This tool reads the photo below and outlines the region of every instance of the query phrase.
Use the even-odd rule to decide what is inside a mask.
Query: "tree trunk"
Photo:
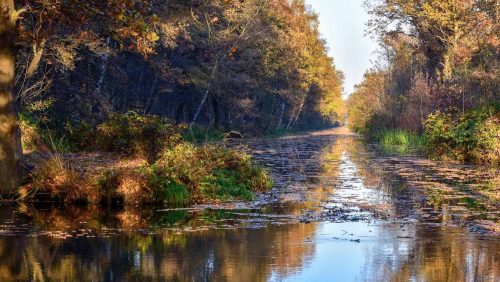
[[[20,167],[19,163],[22,155],[18,145],[20,142],[19,125],[14,105],[14,93],[13,95],[15,73],[16,55],[15,39],[16,37],[16,12],[14,8],[13,0],[0,0],[0,195],[7,195],[15,192],[20,182]]]
[[[192,120],[189,125],[189,128],[191,128],[195,125],[203,107],[205,104],[211,89],[213,83],[213,79],[214,79],[218,68],[219,60],[220,59],[216,59],[215,63],[211,71],[211,73],[209,77],[209,81],[203,97],[198,107]]]
[[[155,73],[154,77],[147,101],[146,100],[146,105],[145,105],[143,114],[145,115],[148,113],[150,106],[152,100],[155,93],[156,88],[158,81],[158,75],[156,74]]]
[[[212,100],[213,116],[214,128],[216,129],[220,129],[220,120],[219,116],[220,112],[219,107],[220,109],[218,102],[215,97],[212,97],[211,102]]]

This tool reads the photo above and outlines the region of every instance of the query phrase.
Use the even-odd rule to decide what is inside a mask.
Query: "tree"
[[[20,163],[22,152],[17,114],[15,107],[14,81],[16,74],[17,52],[20,45],[32,46],[33,54],[31,62],[26,66],[26,74],[29,75],[35,71],[43,53],[43,49],[48,45],[56,43],[60,38],[73,36],[82,40],[95,40],[95,34],[107,34],[123,44],[127,44],[127,48],[145,55],[153,52],[155,43],[158,39],[157,35],[151,28],[157,20],[156,16],[152,13],[148,1],[109,0],[105,1],[95,0],[87,1],[71,0],[67,1],[49,0],[30,0],[14,2],[14,0],[0,0],[0,194],[4,195],[14,192],[21,180]],[[92,33],[96,30],[104,30],[106,32]],[[157,11],[162,7],[156,7]]]
[[[14,0],[0,0],[0,194],[6,194],[14,190],[17,186],[20,180],[19,167],[19,161],[21,157],[19,131],[14,104],[14,98],[13,94],[16,62],[16,47],[15,45],[17,32],[16,27],[18,20],[23,10],[15,10]]]

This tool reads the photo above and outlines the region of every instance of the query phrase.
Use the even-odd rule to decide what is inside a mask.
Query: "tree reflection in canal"
[[[267,280],[318,281],[328,280],[351,281],[496,281],[500,276],[500,237],[470,233],[462,228],[445,226],[478,214],[484,214],[482,221],[498,213],[493,198],[483,199],[471,194],[482,205],[454,205],[453,201],[444,200],[438,205],[429,201],[429,188],[438,184],[453,190],[449,195],[461,195],[465,188],[472,189],[494,179],[475,167],[447,167],[426,163],[414,156],[406,157],[384,156],[352,135],[315,135],[275,140],[254,140],[247,144],[250,150],[277,175],[277,188],[266,196],[269,200],[249,204],[220,206],[215,209],[181,209],[165,211],[138,209],[105,210],[98,207],[64,209],[60,207],[0,207],[0,281],[227,281],[263,281]],[[457,216],[457,206],[466,211]],[[460,176],[465,174],[470,175],[466,181]]]

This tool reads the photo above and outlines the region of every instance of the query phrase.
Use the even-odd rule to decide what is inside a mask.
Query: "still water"
[[[258,196],[254,202],[189,208],[161,209],[130,208],[114,210],[93,207],[72,209],[50,206],[0,206],[0,281],[500,281],[500,237],[495,231],[498,226],[498,170],[484,167],[463,166],[429,162],[415,154],[402,157],[381,152],[379,148],[364,144],[358,137],[341,132],[329,131],[322,133],[271,140],[256,139],[229,144],[250,152],[275,175],[276,186],[271,192]]]

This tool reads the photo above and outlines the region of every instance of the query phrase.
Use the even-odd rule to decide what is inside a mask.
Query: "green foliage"
[[[376,141],[381,144],[384,150],[389,153],[393,153],[405,155],[415,150],[417,151],[423,148],[426,142],[423,135],[403,130],[395,130],[386,129],[375,132],[371,132],[370,138]]]
[[[149,115],[140,115],[135,112],[131,111],[124,114],[113,114],[108,121],[98,126],[96,139],[97,147],[103,150],[113,152],[117,152],[125,154],[133,154],[144,157],[149,163],[153,163],[157,158],[162,149],[174,146],[182,140],[181,131],[182,133],[182,127],[169,123],[157,116]]]
[[[165,186],[174,183],[188,188],[192,196],[192,200],[213,200],[215,199],[224,201],[236,199],[252,199],[253,192],[269,190],[273,184],[264,170],[253,163],[249,155],[233,150],[226,149],[219,146],[209,145],[198,147],[188,143],[182,143],[169,150],[165,150],[159,160],[150,168],[151,174],[149,184],[154,183],[153,187]],[[164,183],[160,185],[156,183]]]
[[[429,116],[425,123],[425,134],[428,141],[428,150],[432,157],[456,160],[464,162],[475,162],[500,164],[500,106],[497,104],[486,107],[470,111],[454,116],[440,112],[439,111]]]
[[[39,144],[42,139],[39,124],[27,115],[23,114],[19,114],[20,125],[22,132],[22,146],[24,150],[30,151],[37,150]]]
[[[211,128],[206,128],[202,126],[198,125],[194,125],[189,129],[184,132],[183,136],[186,141],[193,143],[201,143],[208,142],[219,141],[223,139],[223,133],[215,129]]]
[[[67,122],[64,128],[64,133],[67,138],[69,144],[71,145],[72,151],[83,151],[88,150],[95,147],[96,139],[96,131],[94,127],[90,124],[84,121],[81,121],[76,124],[72,124]]]
[[[157,168],[153,166],[153,173],[149,174],[147,183],[148,187],[154,191],[154,198],[158,201],[170,204],[183,204],[189,201],[190,194],[188,189],[186,185],[179,183],[171,178],[167,176],[162,175],[163,173],[159,172]]]
[[[22,132],[21,139],[23,150],[28,151],[39,151],[47,153],[64,153],[73,151],[72,143],[65,136],[60,134],[54,130],[51,130],[38,119],[28,114],[19,114],[20,124]]]
[[[244,181],[241,176],[237,171],[230,169],[218,169],[204,179],[204,180],[200,185],[200,191],[204,197],[211,199],[216,199],[225,201],[238,199],[243,200],[252,200],[254,196],[251,190],[249,183]]]

